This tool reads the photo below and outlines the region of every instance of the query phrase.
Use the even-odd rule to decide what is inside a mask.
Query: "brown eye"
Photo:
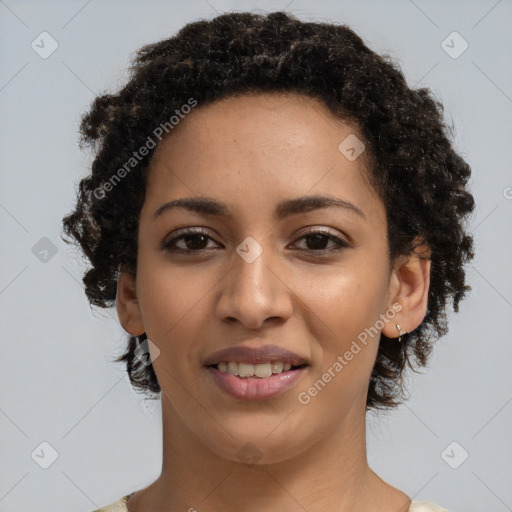
[[[319,253],[317,254],[337,252],[345,248],[349,247],[349,244],[343,240],[327,231],[321,230],[312,230],[301,237],[299,240],[305,240],[306,249],[300,248],[298,249],[303,250],[308,252]],[[331,245],[331,249],[325,246],[330,242],[334,242],[334,249]]]
[[[328,236],[324,234],[315,234],[311,235],[308,235],[304,238],[308,240],[309,244],[307,242],[308,248],[309,248],[313,250],[320,250],[325,249],[325,246],[329,241],[330,240]]]
[[[162,243],[162,249],[168,252],[174,253],[193,254],[191,255],[203,253],[208,250],[207,245],[209,240],[213,240],[207,233],[201,230],[187,230],[180,235]]]
[[[185,242],[186,249],[193,250],[200,250],[205,248],[208,240],[207,236],[200,234],[196,235],[185,235],[180,237],[181,240]]]

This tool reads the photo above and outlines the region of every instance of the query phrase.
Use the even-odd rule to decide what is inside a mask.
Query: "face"
[[[147,333],[156,374],[162,390],[163,406],[177,431],[227,460],[240,460],[245,450],[263,463],[284,460],[320,441],[360,427],[364,419],[368,383],[377,352],[381,330],[396,338],[397,294],[412,287],[401,287],[399,274],[389,266],[385,207],[366,179],[364,152],[357,158],[338,147],[346,138],[359,135],[354,127],[332,116],[319,101],[297,95],[257,94],[226,99],[191,111],[158,146],[151,163],[145,200],[140,217],[137,276],[134,282],[123,273],[118,287],[118,311],[125,329],[134,334]],[[171,207],[171,200],[207,198],[208,202]],[[217,355],[218,351],[237,347],[235,351]],[[240,377],[225,372],[225,364]],[[313,200],[313,195],[333,200]]]

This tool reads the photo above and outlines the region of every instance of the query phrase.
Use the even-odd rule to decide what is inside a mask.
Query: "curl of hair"
[[[381,334],[378,353],[369,384],[366,409],[395,407],[404,397],[403,377],[407,366],[413,370],[426,365],[435,340],[448,332],[446,314],[448,302],[457,313],[460,302],[471,288],[465,282],[464,265],[474,257],[472,236],[465,229],[465,222],[474,209],[474,199],[466,187],[471,167],[452,147],[449,129],[443,121],[443,107],[427,88],[410,89],[401,71],[388,55],[378,55],[367,47],[359,36],[346,25],[301,21],[284,11],[266,14],[231,13],[187,24],[173,37],[142,47],[135,55],[129,69],[129,81],[115,94],[104,94],[94,100],[88,112],[82,117],[80,147],[90,146],[95,153],[90,175],[80,181],[75,209],[63,219],[64,233],[80,245],[91,266],[83,277],[86,295],[91,304],[106,308],[115,305],[118,270],[136,273],[138,219],[144,199],[148,167],[154,150],[106,193],[103,186],[145,144],[157,126],[165,122],[192,97],[201,106],[229,96],[258,92],[297,93],[320,100],[333,114],[357,127],[366,145],[370,180],[386,208],[390,263],[399,255],[410,254],[422,240],[430,248],[431,272],[427,311],[423,322],[400,343]],[[152,366],[145,366],[135,357],[136,339],[131,336],[125,353],[117,361],[125,361],[132,385],[142,391],[158,393],[160,388]]]

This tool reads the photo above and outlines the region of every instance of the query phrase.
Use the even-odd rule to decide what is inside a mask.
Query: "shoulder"
[[[441,506],[429,501],[420,500],[416,500],[412,499],[409,512],[452,512]]]
[[[92,511],[95,512],[128,512],[128,510],[126,504],[131,494],[128,494],[115,502],[108,505],[99,509]]]

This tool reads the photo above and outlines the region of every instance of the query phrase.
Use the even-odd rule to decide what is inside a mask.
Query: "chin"
[[[317,439],[312,439],[308,442],[304,432],[294,428],[279,429],[279,423],[277,419],[270,427],[267,415],[267,422],[259,424],[254,421],[249,428],[235,428],[232,423],[226,425],[226,430],[209,435],[204,432],[202,438],[208,449],[216,455],[226,460],[243,464],[249,467],[254,467],[278,463],[292,459],[314,444]],[[300,439],[297,435],[301,432]],[[297,447],[302,447],[299,451]],[[284,423],[280,426],[285,427]]]

